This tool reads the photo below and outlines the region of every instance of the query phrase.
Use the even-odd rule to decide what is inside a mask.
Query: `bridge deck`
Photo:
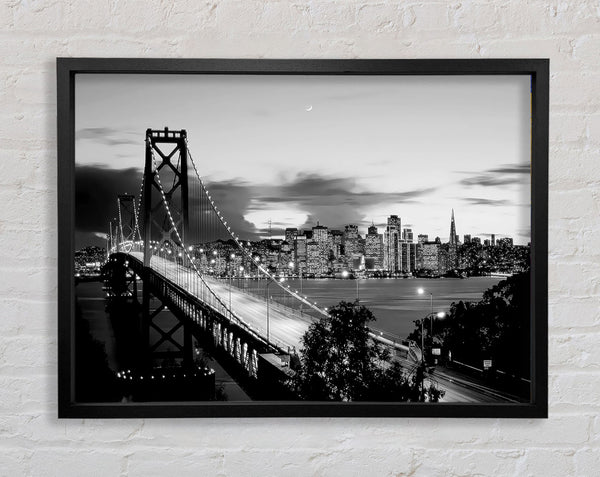
[[[266,299],[245,293],[232,285],[231,289],[227,281],[216,279],[209,276],[202,276],[206,282],[216,295],[229,306],[229,294],[231,290],[231,310],[238,317],[251,329],[261,336],[267,337],[267,308]],[[269,341],[283,349],[292,348],[300,349],[302,337],[314,319],[309,314],[304,314],[275,302],[271,301],[269,305]],[[192,294],[196,294],[196,275],[194,271],[165,259],[153,255],[151,262],[151,266],[154,270]],[[132,256],[143,261],[143,254],[139,252],[129,252]]]

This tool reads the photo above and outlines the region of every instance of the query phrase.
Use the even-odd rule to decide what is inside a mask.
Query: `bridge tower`
[[[188,153],[185,130],[146,130],[145,163],[141,203],[143,252],[143,262],[145,270],[149,267],[152,254],[151,241],[157,240],[174,248],[183,246],[188,235],[189,223]],[[177,320],[169,324],[156,319],[160,312],[167,307],[162,302],[152,310],[152,295],[159,300],[146,277],[144,281],[142,305],[142,345],[147,347],[148,364],[157,353],[160,345],[167,342],[174,346],[182,356],[184,366],[193,366],[193,344],[191,324]],[[174,333],[183,326],[183,346],[173,338]],[[150,333],[151,328],[160,334],[158,341],[152,343]],[[167,205],[173,215],[174,227],[167,213]]]
[[[150,243],[153,238],[160,238],[160,242],[167,242],[172,245],[182,246],[166,214],[164,203],[165,199],[174,215],[173,219],[181,234],[181,240],[185,241],[188,235],[189,221],[188,206],[189,202],[188,173],[188,154],[185,130],[173,131],[166,128],[162,130],[146,129],[146,145],[145,164],[142,195],[144,258],[144,266],[149,266],[151,256]],[[168,176],[160,181],[158,174],[164,170],[163,175]],[[169,152],[162,151],[169,148],[173,149]],[[161,187],[164,192],[164,200],[161,191]]]
[[[136,240],[136,233],[138,230],[136,211],[135,196],[128,194],[118,195],[118,213],[117,244],[117,251],[121,252],[122,251],[128,252],[132,250],[134,241]]]

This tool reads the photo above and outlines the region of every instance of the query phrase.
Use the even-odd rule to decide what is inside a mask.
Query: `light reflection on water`
[[[367,306],[374,314],[377,320],[373,327],[405,338],[414,328],[413,321],[431,313],[430,294],[433,293],[433,312],[448,311],[452,302],[463,301],[480,301],[484,291],[498,283],[502,279],[486,277],[475,277],[466,279],[358,279],[358,290],[361,304]],[[354,301],[357,295],[356,280],[316,279],[318,280],[302,280],[303,293],[322,306],[331,307],[341,300]],[[293,289],[300,289],[300,281],[292,279],[286,282]],[[423,288],[426,292],[421,296],[417,292],[417,288]]]

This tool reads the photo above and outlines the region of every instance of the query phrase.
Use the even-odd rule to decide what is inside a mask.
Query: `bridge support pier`
[[[157,294],[151,292],[149,281],[144,279],[142,299],[142,319],[140,336],[142,341],[142,349],[146,349],[146,359],[147,367],[152,367],[152,359],[161,356],[171,356],[181,358],[183,367],[188,368],[194,366],[194,354],[192,328],[192,324],[178,315],[177,310],[170,310]],[[171,345],[177,351],[159,351],[164,344]],[[152,341],[152,329],[158,334],[158,339]],[[182,331],[183,340],[177,340],[175,334]],[[160,313],[167,310],[171,312],[168,316]],[[158,306],[152,307],[158,301]]]

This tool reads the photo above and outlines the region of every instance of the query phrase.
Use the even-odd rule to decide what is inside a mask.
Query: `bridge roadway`
[[[245,292],[235,287],[229,287],[229,282],[204,275],[203,279],[227,307],[229,307],[229,293],[231,293],[231,309],[235,315],[243,321],[245,325],[264,338],[267,338],[267,314],[266,299]],[[301,313],[288,307],[284,307],[277,302],[271,301],[269,305],[269,342],[285,350],[289,348],[299,350],[301,346],[301,339],[313,321],[312,317],[305,313]],[[196,294],[198,280],[195,271],[153,255],[151,265],[153,269],[192,294]],[[143,262],[143,254],[138,252],[129,253]]]
[[[489,387],[471,381],[467,377],[452,375],[438,368],[434,373],[427,376],[426,383],[434,383],[446,392],[441,402],[462,402],[466,403],[487,402],[519,402],[514,398]],[[269,341],[283,349],[292,348],[299,350],[301,346],[301,339],[314,319],[309,314],[302,314],[288,307],[283,307],[277,303],[271,302],[269,308]],[[231,297],[232,311],[251,329],[261,336],[266,337],[267,320],[266,315],[266,300],[244,292],[235,287],[231,287]],[[196,294],[196,275],[194,271],[157,256],[153,256],[151,264],[153,269],[192,294]],[[203,277],[215,294],[228,306],[230,289],[228,282],[204,275]],[[415,367],[415,363],[398,358],[405,369],[411,370]],[[129,253],[143,262],[143,254],[139,252]]]

